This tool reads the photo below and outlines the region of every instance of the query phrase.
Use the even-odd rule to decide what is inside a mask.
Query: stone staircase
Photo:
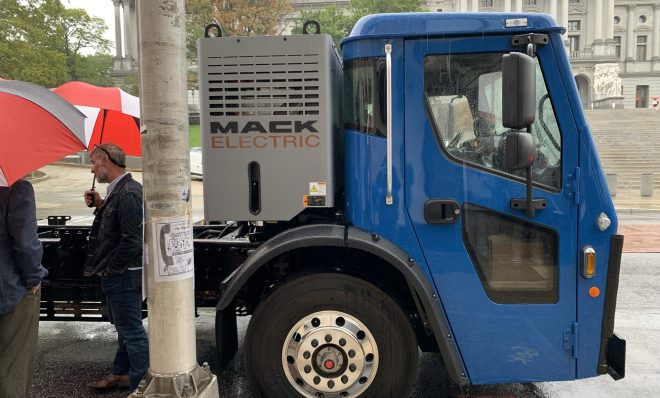
[[[642,174],[653,174],[653,192],[660,192],[660,112],[647,109],[616,109],[614,110],[589,110],[585,111],[605,173],[617,175],[617,190],[635,191],[640,194]]]

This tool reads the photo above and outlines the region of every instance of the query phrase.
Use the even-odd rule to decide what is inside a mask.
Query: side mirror
[[[537,145],[531,133],[516,131],[512,131],[507,134],[505,144],[507,169],[514,170],[526,169],[532,166],[538,157]]]
[[[502,123],[504,127],[514,129],[523,129],[528,127],[534,122],[536,113],[536,87],[535,64],[533,58],[525,54],[515,53],[504,54],[502,62]]]

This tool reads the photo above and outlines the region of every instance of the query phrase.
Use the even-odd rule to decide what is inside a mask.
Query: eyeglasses
[[[104,152],[107,156],[110,161],[116,165],[122,168],[126,168],[126,165],[121,163],[114,159],[106,149],[96,144],[94,144],[94,152],[97,148],[98,149]]]

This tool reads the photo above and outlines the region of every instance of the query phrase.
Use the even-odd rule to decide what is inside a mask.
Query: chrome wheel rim
[[[287,335],[282,350],[282,365],[287,379],[296,390],[305,397],[314,398],[357,397],[368,388],[377,374],[379,359],[377,344],[372,334],[366,326],[356,318],[346,313],[338,311],[319,311],[306,316],[293,326]]]

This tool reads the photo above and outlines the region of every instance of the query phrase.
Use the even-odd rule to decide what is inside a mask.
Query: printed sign
[[[327,185],[325,181],[321,181],[323,182],[310,182],[309,185],[309,195],[314,196],[325,196],[326,194],[327,189]]]
[[[155,267],[154,278],[158,282],[176,281],[194,277],[194,252],[193,243],[192,222],[190,218],[185,216],[171,218],[162,219],[153,223],[154,241],[157,247],[155,255],[157,259],[157,263]]]

